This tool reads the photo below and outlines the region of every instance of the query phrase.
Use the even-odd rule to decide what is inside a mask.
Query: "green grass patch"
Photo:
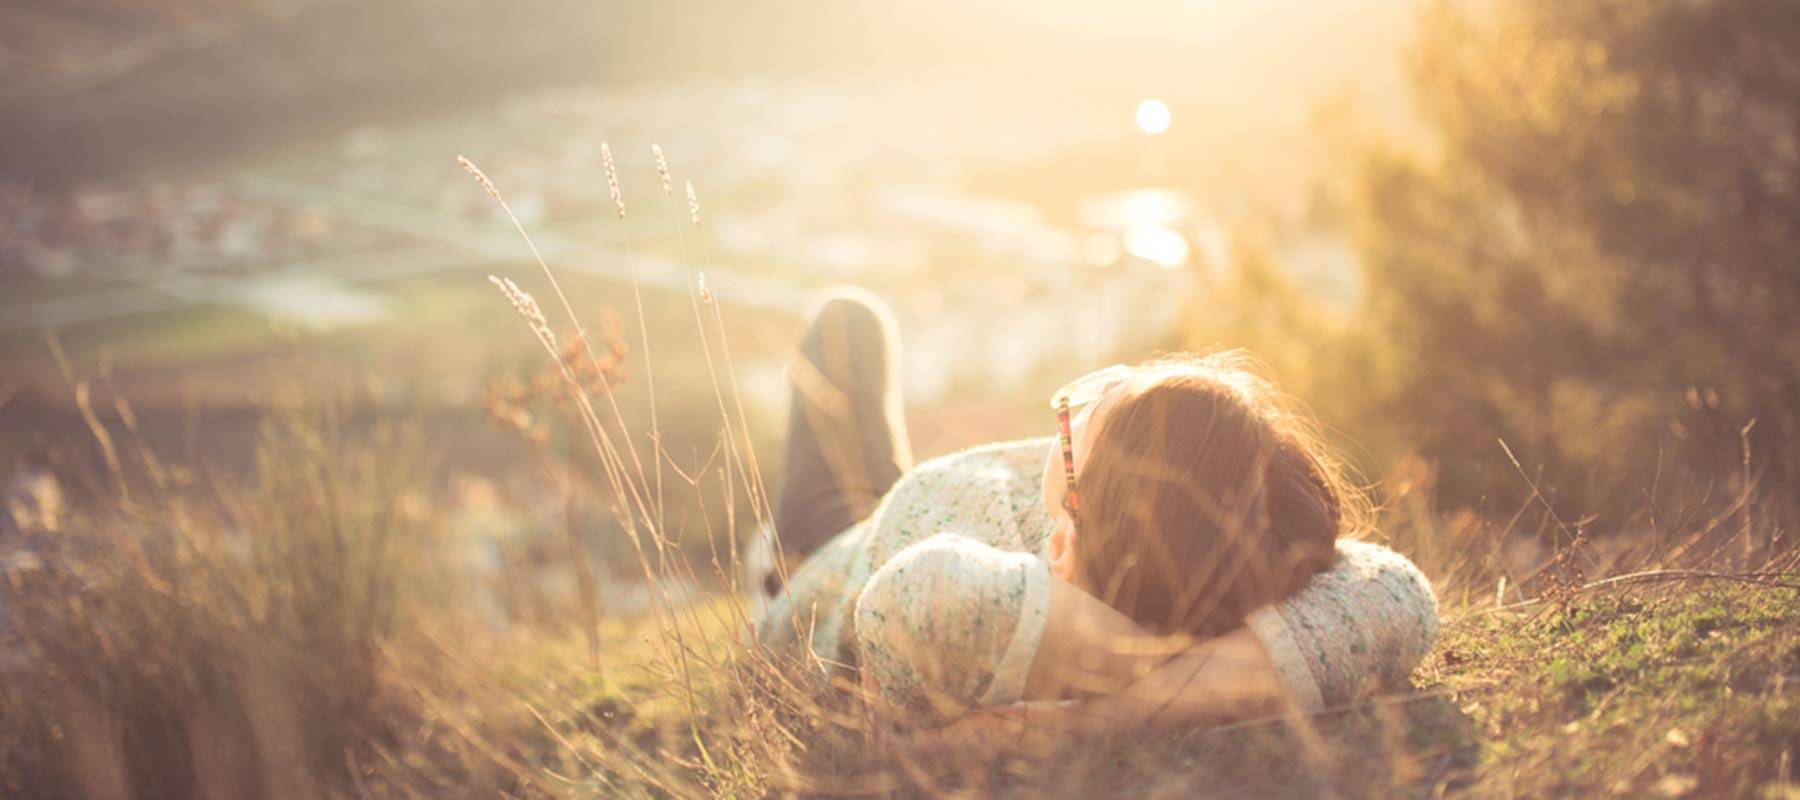
[[[1420,671],[1444,688],[1455,689],[1460,711],[1477,723],[1479,751],[1466,778],[1479,794],[1532,796],[1620,794],[1790,797],[1795,788],[1783,785],[1783,764],[1791,764],[1800,741],[1800,698],[1794,690],[1800,675],[1800,627],[1794,590],[1751,586],[1686,586],[1655,596],[1602,596],[1539,610],[1527,616],[1474,615],[1448,625],[1435,653]]]

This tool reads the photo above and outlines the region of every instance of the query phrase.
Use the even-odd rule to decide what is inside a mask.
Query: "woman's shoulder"
[[[1335,563],[1331,571],[1342,574],[1346,577],[1385,577],[1392,580],[1423,583],[1429,590],[1429,581],[1412,561],[1397,551],[1378,543],[1360,539],[1344,538],[1337,540]]]
[[[1333,567],[1315,577],[1293,605],[1317,604],[1337,606],[1341,612],[1346,609],[1381,609],[1383,616],[1401,616],[1412,623],[1410,630],[1418,636],[1423,648],[1435,637],[1438,626],[1437,600],[1430,580],[1416,564],[1404,555],[1378,543],[1354,539],[1340,539],[1336,544],[1337,554]]]
[[[977,445],[918,463],[889,492],[875,511],[867,547],[872,567],[877,567],[904,547],[938,532],[955,532],[993,545],[1035,551],[1038,537],[1022,534],[1021,509],[1038,508],[1037,471],[1041,466],[1047,440],[1015,440]]]

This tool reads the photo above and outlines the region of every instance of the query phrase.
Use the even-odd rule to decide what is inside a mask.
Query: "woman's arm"
[[[1025,681],[1025,700],[1077,697],[1113,697],[1112,707],[1142,711],[1144,704],[1168,707],[1158,719],[1182,720],[1265,712],[1278,708],[1284,697],[1305,714],[1348,700],[1367,687],[1403,680],[1428,649],[1437,629],[1436,604],[1428,582],[1412,563],[1386,547],[1360,542],[1340,542],[1337,561],[1293,598],[1254,613],[1242,630],[1205,642],[1152,636],[1096,598],[1053,576],[1050,583],[1051,610]]]
[[[1196,644],[1190,637],[1159,636],[1147,631],[1114,608],[1052,573],[1048,578],[1050,605],[1046,625],[1027,672],[1021,700],[1050,700],[1114,695]]]
[[[1331,568],[1315,576],[1304,589],[1286,601],[1253,613],[1246,624],[1268,650],[1280,678],[1301,711],[1309,713],[1353,701],[1371,689],[1403,684],[1431,647],[1439,626],[1436,601],[1429,581],[1409,559],[1388,548],[1367,542],[1343,540],[1337,544],[1337,558]]]
[[[1007,551],[952,533],[941,533],[902,549],[872,574],[853,602],[852,633],[864,682],[886,706],[917,723],[952,718],[969,709],[1010,704],[1021,698],[1028,671],[1051,612],[1051,576],[1044,561],[1033,554]]]
[[[1053,747],[1065,734],[1117,731],[1138,728],[1182,728],[1265,715],[1289,708],[1305,714],[1352,699],[1362,687],[1402,680],[1424,655],[1437,631],[1436,605],[1428,582],[1410,561],[1386,548],[1361,542],[1340,542],[1337,562],[1294,597],[1253,614],[1246,626],[1218,638],[1191,644],[1175,656],[1121,654],[1119,643],[1137,643],[1125,649],[1142,651],[1146,636],[1129,620],[1071,585],[1052,583],[1051,596],[1056,612],[1047,622],[1039,651],[1031,666],[1025,693],[1029,699],[1084,694],[1081,686],[1103,691],[1079,701],[1036,699],[965,716],[946,727],[916,734],[913,746],[965,751],[971,748],[1016,747],[1031,749]]]
[[[1113,608],[1067,582],[1051,576],[1051,612],[1026,679],[1024,700],[1085,699],[1069,718],[1082,724],[1140,724],[1152,722],[1187,724],[1267,712],[1279,708],[1285,690],[1268,650],[1248,628],[1200,642],[1185,636],[1159,636],[1148,632]],[[1040,707],[1041,720],[1065,715],[1066,706]]]
[[[1272,714],[1284,707],[1284,691],[1262,643],[1248,629],[1239,630],[1199,643],[1155,668],[1150,674],[1113,694],[1075,701],[1033,700],[985,710],[964,716],[943,728],[917,731],[904,743],[926,753],[1012,750],[1052,751],[1070,734],[1103,733],[1142,729],[1175,730]]]
[[[873,575],[857,600],[853,623],[864,679],[886,703],[916,721],[952,719],[962,710],[1009,705],[1019,700],[1090,699],[1089,719],[1184,724],[1262,714],[1288,703],[1304,714],[1350,699],[1360,687],[1403,679],[1423,656],[1438,626],[1430,585],[1409,561],[1388,549],[1360,542],[1340,542],[1337,562],[1291,599],[1253,614],[1245,629],[1205,642],[1151,635],[1104,603],[1050,574],[1043,560],[1028,554],[1005,552],[960,536],[941,534],[905,549]]]

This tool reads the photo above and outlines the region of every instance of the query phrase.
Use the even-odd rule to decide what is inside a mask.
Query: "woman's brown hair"
[[[1074,542],[1077,581],[1138,622],[1161,632],[1214,636],[1240,626],[1249,612],[1292,595],[1333,562],[1336,540],[1360,526],[1366,500],[1322,444],[1309,418],[1263,376],[1257,364],[1241,350],[1207,355],[1179,354],[1163,356],[1141,364],[1121,387],[1100,422],[1076,486],[1083,503],[1081,529]]]

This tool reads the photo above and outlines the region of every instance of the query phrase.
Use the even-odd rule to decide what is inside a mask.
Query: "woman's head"
[[[1069,512],[1061,450],[1053,449],[1044,474],[1045,500],[1057,522],[1051,544],[1052,570],[1145,625],[1159,630],[1210,635],[1236,628],[1250,611],[1291,595],[1332,562],[1336,538],[1352,529],[1360,516],[1362,499],[1318,441],[1309,420],[1257,373],[1247,355],[1237,351],[1206,356],[1169,355],[1123,370],[1071,423],[1080,524]]]

